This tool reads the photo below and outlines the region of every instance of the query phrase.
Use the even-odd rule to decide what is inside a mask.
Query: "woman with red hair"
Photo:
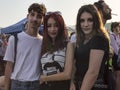
[[[65,54],[69,52],[67,49],[68,44],[69,46],[68,41],[67,30],[62,16],[60,12],[56,11],[58,12],[48,12],[45,17],[44,22],[43,39],[41,55],[41,65],[42,73],[40,81],[42,84],[40,86],[41,88],[39,89],[44,90],[69,90],[70,85],[70,81],[72,68],[72,61],[68,59],[66,59],[67,56],[67,58],[69,57]]]

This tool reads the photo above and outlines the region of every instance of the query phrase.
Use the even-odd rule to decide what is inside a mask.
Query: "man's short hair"
[[[29,6],[28,11],[29,14],[32,10],[43,15],[45,15],[47,10],[46,9],[45,5],[43,4],[33,3],[33,4]]]
[[[111,30],[113,33],[113,29],[120,25],[120,23],[118,22],[112,22],[111,25]]]

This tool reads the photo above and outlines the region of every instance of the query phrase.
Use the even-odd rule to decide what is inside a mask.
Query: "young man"
[[[14,62],[14,54],[15,56],[14,47],[14,36],[11,36],[9,39],[8,46],[6,50],[5,57],[4,55],[4,60],[7,61],[5,72],[5,90],[39,90],[39,86],[40,68],[40,58],[39,60],[41,49],[42,40],[42,36],[40,36],[38,32],[39,26],[43,23],[43,19],[45,15],[46,11],[46,9],[44,5],[42,4],[34,3],[28,8],[27,21],[28,19],[26,30],[22,32],[17,35],[18,36],[17,49],[16,58],[16,62]]]

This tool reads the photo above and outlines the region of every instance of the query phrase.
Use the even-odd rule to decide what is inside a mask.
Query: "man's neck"
[[[29,29],[29,28],[24,31],[29,35],[34,37],[38,37],[39,34],[37,29]]]

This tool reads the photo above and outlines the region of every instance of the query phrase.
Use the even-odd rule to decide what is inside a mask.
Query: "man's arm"
[[[10,79],[12,71],[13,63],[8,61],[7,62],[5,70],[5,90],[10,90]]]

